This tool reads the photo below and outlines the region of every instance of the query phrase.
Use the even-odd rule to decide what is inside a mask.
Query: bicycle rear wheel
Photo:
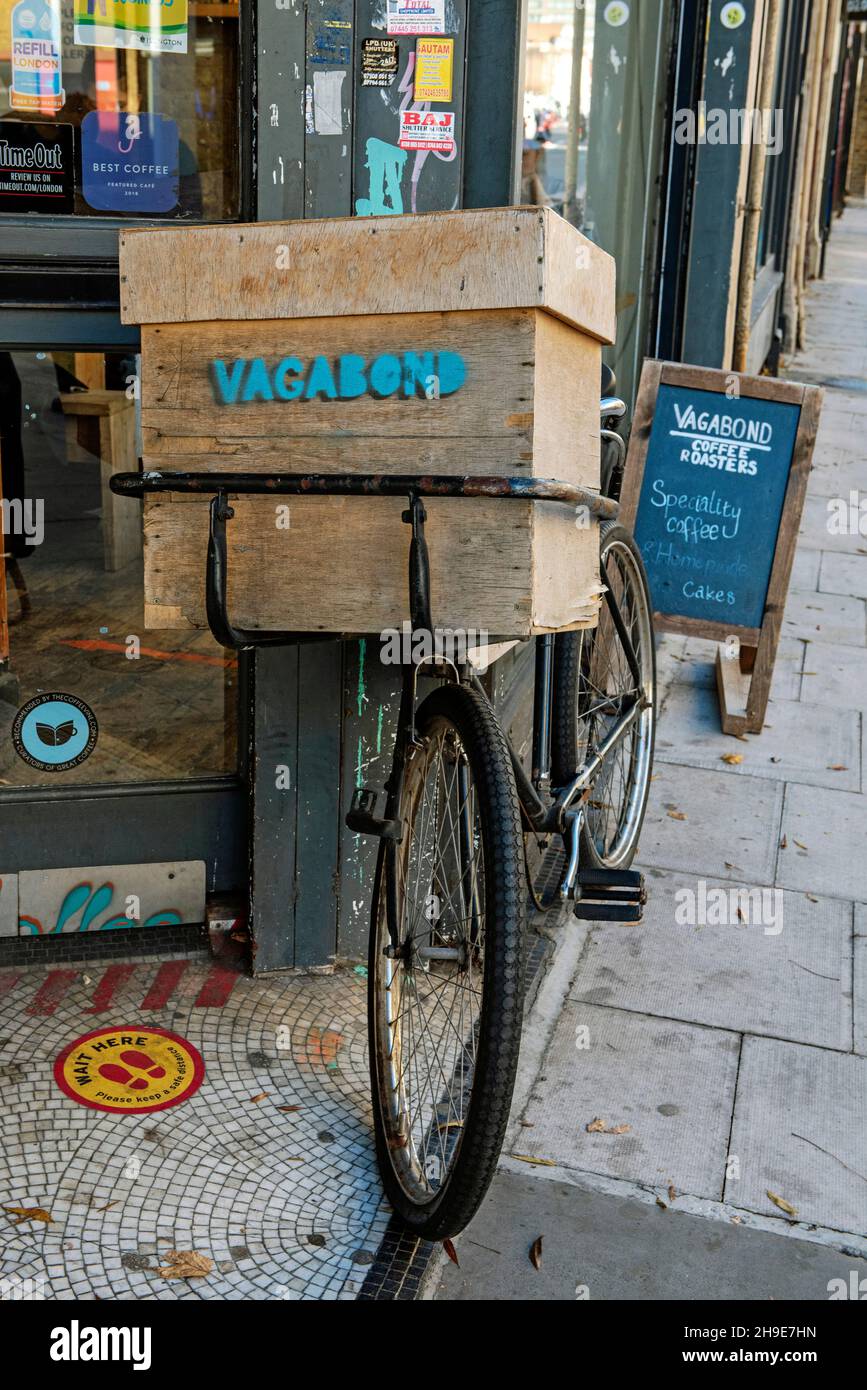
[[[401,842],[382,842],[374,890],[369,967],[369,1021],[374,1122],[378,1157],[386,1193],[396,1213],[413,1232],[428,1239],[442,1239],[460,1232],[476,1211],[493,1177],[505,1133],[517,1066],[523,1005],[523,949],[525,897],[520,810],[505,742],[492,710],[478,694],[454,684],[436,689],[421,705],[416,720],[417,746],[408,758],[400,810]],[[390,912],[395,926],[396,948],[387,925]]]
[[[655,728],[656,676],[651,603],[643,562],[632,535],[618,522],[609,522],[600,529],[601,578],[612,593],[637,660],[638,681],[630,668],[624,646],[607,604],[603,603],[597,628],[557,636],[555,644],[552,737],[552,775],[555,785],[564,786],[602,743],[620,715],[624,700],[641,697],[642,709],[624,737],[609,753],[599,770],[586,805],[582,833],[582,862],[611,869],[628,867],[634,858],[646,807],[652,769]]]

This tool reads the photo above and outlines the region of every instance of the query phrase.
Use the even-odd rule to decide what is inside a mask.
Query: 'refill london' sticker
[[[137,1114],[169,1108],[189,1098],[201,1085],[205,1072],[204,1063],[198,1050],[188,1041],[164,1029],[132,1026],[95,1030],[74,1040],[55,1058],[54,1081],[69,1098],[87,1107],[108,1112]]]
[[[76,696],[58,692],[51,692],[32,698],[19,709],[13,722],[11,733],[13,745],[19,757],[36,770],[60,772],[77,766],[88,758],[96,745],[98,734],[97,721],[90,707]]]

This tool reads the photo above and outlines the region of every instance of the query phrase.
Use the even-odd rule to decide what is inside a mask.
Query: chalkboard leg
[[[722,731],[728,734],[759,733],[763,730],[776,649],[775,634],[763,632],[757,648],[741,644],[739,653],[730,655],[723,645],[717,646],[716,673]]]

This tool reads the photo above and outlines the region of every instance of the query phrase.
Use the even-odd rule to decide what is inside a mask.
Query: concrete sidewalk
[[[657,1298],[828,1298],[829,1279],[867,1276],[867,896],[864,847],[867,839],[862,727],[867,701],[867,535],[859,534],[857,516],[843,535],[829,527],[829,501],[867,487],[863,448],[867,424],[867,205],[853,205],[833,228],[825,279],[811,289],[806,351],[781,372],[825,387],[825,400],[767,720],[762,736],[735,739],[721,735],[711,643],[664,636],[659,651],[661,709],[655,775],[640,857],[651,891],[644,926],[566,924],[559,970],[572,976],[556,1003],[549,999],[550,1035],[531,1029],[524,1061],[525,1087],[500,1175],[479,1217],[456,1243],[461,1266],[443,1263],[437,1297],[571,1298]],[[779,920],[762,925],[677,925],[678,890],[700,893],[705,886],[778,889]],[[527,1251],[543,1236],[542,1268],[535,1270]],[[587,1130],[597,1117],[618,1134]]]

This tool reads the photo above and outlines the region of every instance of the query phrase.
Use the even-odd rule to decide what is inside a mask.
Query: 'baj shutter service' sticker
[[[166,1030],[134,1027],[99,1029],[80,1037],[66,1047],[55,1060],[54,1075],[57,1085],[71,1099],[87,1107],[108,1112],[137,1114],[165,1109],[178,1104],[192,1096],[204,1080],[205,1068],[201,1055],[190,1042]]]
[[[401,113],[398,144],[401,149],[436,151],[450,154],[455,148],[455,112],[406,110]]]

